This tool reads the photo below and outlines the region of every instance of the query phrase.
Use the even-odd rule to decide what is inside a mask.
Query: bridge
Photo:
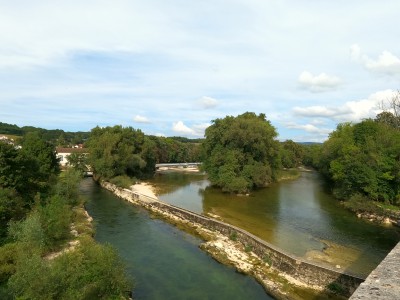
[[[183,168],[192,167],[197,167],[203,163],[199,162],[186,162],[184,163],[159,163],[155,165],[156,169],[162,168],[162,167],[166,168],[173,167]]]

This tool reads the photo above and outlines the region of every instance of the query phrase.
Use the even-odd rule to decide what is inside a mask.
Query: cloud
[[[380,106],[382,102],[393,97],[396,93],[391,90],[384,90],[371,94],[365,99],[349,101],[340,106],[333,107],[325,106],[294,107],[293,111],[294,115],[299,117],[316,118],[327,118],[333,121],[346,122],[350,121],[357,122],[366,118],[373,118],[381,111]]]
[[[318,127],[312,124],[301,124],[291,123],[287,123],[285,126],[286,128],[293,129],[303,130],[310,133],[322,134],[326,135],[330,133],[332,131],[331,129],[321,128]]]
[[[201,123],[203,124],[198,124],[193,126],[193,130],[194,130],[196,136],[204,136],[204,133],[207,127],[208,127],[212,124],[208,123]]]
[[[295,107],[293,110],[295,114],[296,115],[305,117],[320,118],[332,118],[340,116],[349,113],[349,111],[347,107],[335,107],[315,106],[311,106],[307,107]]]
[[[136,115],[133,120],[138,123],[151,123],[148,119],[148,118],[144,116]]]
[[[173,123],[173,125],[172,130],[177,133],[182,134],[189,135],[187,134],[192,135],[194,134],[194,130],[185,125],[182,121],[177,121],[179,122]]]
[[[199,101],[201,105],[204,109],[210,109],[216,107],[218,104],[217,100],[213,98],[205,96],[203,96]]]
[[[174,132],[188,136],[203,137],[205,129],[211,125],[210,123],[195,124],[191,128],[185,125],[182,121],[177,121],[179,122],[173,123],[172,129]]]
[[[339,77],[331,75],[324,73],[314,76],[313,74],[307,71],[303,71],[299,76],[298,81],[302,86],[309,89],[310,91],[315,92],[321,92],[337,88],[341,83],[341,81]]]
[[[367,70],[378,73],[382,73],[390,75],[400,74],[400,59],[389,51],[385,50],[375,60],[366,55],[361,53],[361,48],[356,43],[350,47],[350,55],[352,60],[363,65]]]

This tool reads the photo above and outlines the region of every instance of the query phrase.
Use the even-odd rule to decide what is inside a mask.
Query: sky
[[[298,142],[323,142],[340,122],[357,122],[380,113],[381,103],[391,98],[400,87],[400,0],[339,0],[335,1],[297,0],[145,0],[70,0],[66,1],[50,0],[0,0],[0,122],[68,131],[90,131],[93,127],[121,125],[140,129],[146,134],[166,136],[204,137],[204,131],[215,119],[238,115],[247,112],[264,113],[278,133],[278,140],[291,139]]]

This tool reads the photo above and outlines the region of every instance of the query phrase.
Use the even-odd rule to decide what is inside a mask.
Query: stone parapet
[[[360,285],[350,298],[352,300],[362,300],[366,299],[393,300],[400,299],[400,242],[394,248],[378,266],[370,274],[365,281],[365,282]]]

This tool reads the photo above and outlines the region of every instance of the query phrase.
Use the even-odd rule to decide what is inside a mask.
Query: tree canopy
[[[321,172],[329,178],[333,184],[333,191],[336,196],[341,199],[348,199],[357,194],[364,196],[369,199],[399,204],[400,196],[400,132],[396,126],[392,126],[391,122],[382,122],[382,115],[378,115],[375,120],[368,119],[356,124],[347,123],[339,124],[336,130],[330,134],[329,138],[324,144],[322,150],[321,159],[319,163]]]
[[[130,127],[115,126],[102,128],[98,127],[92,129],[90,137],[87,143],[87,146],[89,150],[89,156],[88,161],[97,176],[108,179],[121,175],[136,176],[141,176],[146,168],[147,163],[142,156],[142,150],[145,143],[145,136],[140,130],[136,130]]]
[[[236,117],[230,116],[212,121],[212,125],[206,129],[205,136],[205,140],[202,145],[203,157],[203,167],[207,171],[211,183],[222,188],[223,191],[229,192],[244,193],[256,187],[262,187],[276,179],[276,171],[280,168],[279,143],[276,139],[277,134],[275,129],[266,118],[265,114],[256,115],[255,113],[247,112]]]

